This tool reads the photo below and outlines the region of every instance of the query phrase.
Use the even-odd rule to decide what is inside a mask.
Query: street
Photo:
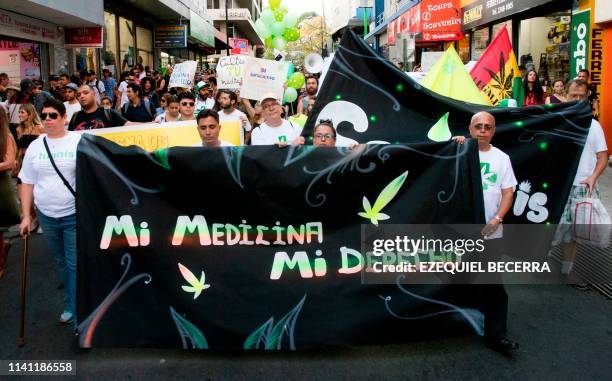
[[[396,345],[323,349],[316,351],[289,353],[214,353],[176,350],[123,348],[79,350],[70,329],[56,322],[62,309],[62,294],[54,264],[41,235],[33,235],[30,244],[26,330],[26,347],[18,348],[20,257],[23,249],[21,239],[13,239],[6,275],[0,282],[0,320],[3,326],[0,332],[0,359],[22,360],[26,359],[77,360],[77,379],[96,380],[130,379],[207,379],[211,380],[262,379],[270,380],[321,379],[487,379],[494,373],[497,380],[574,379],[597,380],[609,379],[612,369],[609,352],[612,341],[612,301],[596,291],[579,291],[567,285],[507,285],[509,297],[509,334],[521,344],[518,353],[513,359],[508,359],[486,348],[477,336],[471,335]],[[612,172],[607,170],[602,177],[600,186],[606,207],[611,210]]]

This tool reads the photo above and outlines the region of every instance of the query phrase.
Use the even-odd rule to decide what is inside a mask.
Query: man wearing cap
[[[48,92],[43,90],[39,87],[30,79],[23,79],[20,83],[21,93],[27,98],[27,102],[33,105],[38,114],[42,113],[43,104],[47,101],[51,99],[55,99],[55,97]]]
[[[67,83],[64,87],[64,98],[65,100],[64,105],[66,109],[66,124],[67,126],[75,113],[81,110],[81,104],[77,101],[76,95],[78,88],[77,84],[71,83]]]
[[[301,127],[281,118],[282,108],[278,99],[274,94],[268,93],[261,98],[261,105],[263,110],[264,122],[259,126],[253,129],[251,137],[251,145],[257,145],[289,144],[301,134]]]
[[[62,95],[61,93],[61,89],[59,85],[59,77],[53,74],[49,76],[49,93],[59,100],[62,101],[64,100]]]
[[[196,93],[197,93],[195,105],[195,115],[202,111],[207,109],[211,109],[215,106],[213,102],[213,107],[209,107],[208,98],[208,91],[209,87],[208,83],[204,82],[205,81],[201,81],[196,84]]]

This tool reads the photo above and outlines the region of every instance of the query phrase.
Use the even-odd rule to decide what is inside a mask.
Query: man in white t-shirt
[[[241,129],[240,134],[240,145],[244,145],[244,139],[245,133],[251,131],[251,125],[247,118],[246,114],[235,108],[237,101],[237,97],[236,93],[230,90],[223,89],[218,91],[218,97],[220,109],[219,114],[219,119],[221,124],[234,121],[239,123]]]
[[[235,145],[219,139],[219,136],[221,128],[219,120],[219,114],[213,110],[202,110],[197,116],[197,127],[201,140],[202,141],[193,146],[204,147],[230,147]]]
[[[502,230],[501,223],[512,206],[514,195],[514,188],[517,183],[509,156],[490,144],[495,132],[495,120],[492,114],[485,112],[478,112],[472,118],[469,128],[470,136],[478,141],[480,167],[481,172],[486,225],[482,230],[482,235],[488,240],[502,238]],[[509,354],[518,348],[518,344],[507,338],[507,322],[508,296],[502,284],[482,285],[484,294],[485,336],[485,342],[488,347],[494,350],[505,354]],[[495,255],[496,249],[501,249],[500,240],[487,244],[488,251]],[[461,136],[453,139],[462,145],[465,141],[465,137]]]
[[[301,127],[281,118],[282,109],[278,99],[274,94],[270,93],[263,96],[261,100],[261,104],[263,111],[265,121],[259,126],[253,129],[251,137],[251,145],[260,145],[289,144],[301,134]]]
[[[76,99],[76,94],[78,89],[77,85],[73,83],[69,83],[64,86],[64,101],[65,99],[64,105],[66,109],[66,125],[67,127],[75,112],[81,111],[81,106],[77,98]]]
[[[571,228],[574,223],[571,208],[572,200],[586,197],[599,198],[599,190],[597,186],[597,180],[605,169],[608,159],[608,151],[603,130],[598,121],[592,119],[585,145],[580,158],[576,175],[573,182],[572,188],[557,230],[555,234],[554,244],[561,243],[563,254],[561,265],[561,273],[567,276],[571,273],[575,259],[577,249]],[[566,85],[568,101],[588,101],[589,91],[588,84],[581,80],[572,80]],[[580,289],[588,289],[586,284],[576,278],[571,281]]]

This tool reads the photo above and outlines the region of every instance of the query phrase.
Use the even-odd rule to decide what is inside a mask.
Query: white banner
[[[226,89],[235,90],[240,89],[240,83],[242,78],[244,66],[248,57],[236,55],[222,57],[220,58],[216,67],[218,86],[219,89]]]
[[[245,57],[246,61],[244,65],[242,80],[241,97],[258,101],[264,94],[269,93],[275,94],[279,100],[282,99],[284,91],[283,85],[287,78],[289,67],[289,63],[255,58],[251,57]]]
[[[197,61],[187,61],[175,65],[169,82],[169,88],[178,87],[190,89],[194,86],[194,81],[197,65]]]

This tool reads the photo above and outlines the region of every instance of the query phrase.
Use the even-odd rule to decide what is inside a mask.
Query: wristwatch
[[[503,221],[503,219],[498,215],[497,214],[494,218],[500,223],[504,222]]]

